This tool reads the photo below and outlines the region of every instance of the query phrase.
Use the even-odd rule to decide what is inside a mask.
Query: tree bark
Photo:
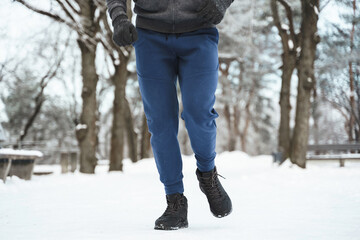
[[[91,0],[79,2],[81,13],[80,18],[82,27],[87,34],[87,37],[80,35],[77,41],[81,52],[81,64],[82,68],[81,72],[83,84],[82,92],[81,96],[83,101],[82,112],[80,118],[80,124],[85,127],[77,128],[76,134],[80,150],[80,172],[85,173],[94,173],[97,162],[96,154],[97,140],[97,130],[96,126],[97,114],[97,110],[96,89],[98,80],[98,76],[96,72],[96,63],[95,65],[97,44],[95,43],[89,43],[87,39],[94,39],[98,28],[94,20],[96,7]]]
[[[96,89],[98,80],[98,76],[96,73],[95,59],[96,57],[96,45],[90,48],[84,43],[79,38],[78,42],[81,52],[82,66],[82,70],[81,72],[83,80],[83,85],[81,97],[83,102],[81,115],[80,118],[80,124],[85,127],[77,128],[76,134],[80,150],[80,172],[85,173],[94,173],[97,162],[97,159],[95,155],[96,151],[97,135],[96,126],[97,112]]]
[[[283,51],[282,56],[282,83],[281,88],[279,106],[280,104],[280,121],[278,137],[278,151],[282,152],[282,161],[280,164],[286,160],[289,156],[291,144],[290,125],[290,116],[291,106],[290,102],[291,80],[293,73],[297,63],[297,49],[299,45],[299,39],[294,30],[293,23],[292,10],[288,4],[284,1],[278,0],[271,0],[271,6],[274,23],[278,30],[280,38],[281,38]],[[286,14],[289,24],[289,29],[284,29],[280,19],[278,11],[277,2],[279,2],[285,8]],[[291,43],[294,46],[290,46]]]
[[[138,161],[137,148],[137,134],[134,129],[134,125],[132,113],[130,108],[129,103],[125,96],[124,97],[124,108],[125,106],[124,113],[124,119],[126,126],[127,138],[126,136],[127,141],[127,145],[129,150],[129,156],[132,162],[136,162]]]
[[[319,124],[318,124],[320,116],[319,107],[317,88],[315,86],[313,93],[313,97],[312,112],[312,118],[314,122],[313,127],[314,144],[317,145],[319,144],[320,137],[319,128]],[[318,154],[320,153],[315,153]]]
[[[355,118],[355,113],[356,109],[355,102],[355,95],[354,80],[354,76],[352,59],[351,58],[348,64],[349,66],[349,74],[350,94],[350,111],[349,132],[348,134],[349,138],[349,142],[353,142],[354,140],[354,136],[355,130],[354,132]],[[353,10],[353,16],[354,20],[352,22],[352,27],[350,35],[350,56],[352,55],[354,47],[354,38],[355,28],[356,20],[355,22],[356,16],[356,0],[352,0]]]
[[[298,86],[298,90],[295,125],[292,144],[291,159],[292,162],[303,168],[306,168],[306,154],[308,142],[309,130],[309,122],[311,103],[310,101],[311,93],[315,85],[314,66],[316,50],[316,47],[320,39],[317,33],[317,27],[318,17],[317,13],[319,8],[319,0],[302,0],[302,14],[301,35],[302,39],[301,48],[301,53],[298,68],[298,77],[299,81]]]
[[[125,128],[126,124],[124,114],[125,116],[125,87],[126,81],[124,81],[127,77],[127,62],[121,61],[119,65],[115,66],[115,72],[112,78],[115,89],[113,107],[113,115],[112,132],[111,139],[110,162],[110,166],[109,171],[122,171],[123,166],[122,161],[124,157],[124,138]]]
[[[253,82],[251,88],[249,92],[249,97],[246,103],[245,110],[246,116],[245,120],[245,124],[243,130],[240,135],[242,152],[243,151],[246,152],[247,150],[247,146],[248,132],[250,125],[251,119],[252,121],[252,116],[251,112],[250,107],[253,102],[252,103],[255,94],[256,84],[256,79],[253,79]]]
[[[292,75],[294,70],[296,66],[296,54],[291,53],[283,53],[282,60],[283,58],[282,81],[279,104],[280,106],[280,120],[278,140],[278,151],[282,152],[282,163],[289,157],[290,148],[291,144],[290,125],[290,118],[291,106],[290,102],[291,82]]]
[[[220,70],[223,77],[223,84],[222,91],[223,99],[225,99],[226,100],[224,105],[223,112],[227,125],[228,131],[228,143],[226,147],[227,152],[228,151],[234,151],[236,148],[237,138],[236,133],[234,130],[239,127],[233,123],[233,117],[231,111],[231,102],[229,103],[228,99],[231,93],[231,92],[228,91],[232,89],[231,88],[228,83],[229,68],[231,63],[231,60],[227,59],[222,59],[221,63],[225,65],[225,67],[220,67]]]

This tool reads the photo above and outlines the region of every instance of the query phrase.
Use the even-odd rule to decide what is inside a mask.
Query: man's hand
[[[119,46],[126,46],[131,44],[137,40],[138,36],[137,37],[137,32],[135,26],[130,22],[126,16],[118,16],[113,22],[114,32],[113,37],[113,41]]]
[[[219,24],[222,20],[224,16],[226,10],[229,5],[231,4],[232,0],[205,0],[203,5],[198,10],[199,17],[203,19],[203,21],[208,22],[215,24]]]

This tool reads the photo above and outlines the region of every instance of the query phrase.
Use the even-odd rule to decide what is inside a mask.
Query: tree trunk
[[[98,80],[98,76],[96,72],[96,66],[95,62],[96,58],[96,43],[90,44],[86,38],[94,39],[97,29],[94,19],[96,7],[92,1],[83,1],[79,4],[81,11],[81,21],[84,31],[88,34],[87,38],[80,36],[77,41],[81,52],[82,66],[82,71],[81,71],[83,82],[82,94],[81,95],[83,101],[82,112],[80,118],[80,123],[82,127],[77,128],[76,133],[80,150],[80,172],[85,173],[94,173],[97,162],[96,154],[97,138],[96,122],[97,118],[97,112],[96,89]]]
[[[48,12],[47,12],[36,7],[23,0],[15,0],[29,9],[39,14],[49,17],[59,23],[65,24],[78,33],[78,37],[77,42],[81,52],[82,68],[81,72],[83,84],[82,93],[81,95],[83,103],[79,124],[76,129],[76,135],[80,151],[80,172],[85,173],[94,173],[97,160],[95,155],[97,143],[97,138],[96,119],[97,113],[96,92],[96,88],[98,80],[98,76],[96,72],[96,67],[95,63],[97,43],[95,39],[96,34],[99,30],[99,24],[96,19],[95,12],[97,8],[93,0],[74,1],[78,4],[78,10],[75,9],[71,3],[67,1],[66,2],[57,1],[61,10],[62,14],[53,13],[52,9]],[[61,18],[63,14],[67,18]],[[80,24],[78,21],[80,18]]]
[[[354,76],[352,59],[348,62],[349,68],[349,73],[350,93],[350,113],[349,130],[349,134],[348,132],[349,139],[348,139],[350,143],[354,141],[354,136],[355,130],[354,132],[355,118],[355,113],[356,109],[355,104],[355,95],[354,80]],[[352,55],[354,47],[354,38],[355,28],[356,20],[355,22],[356,16],[356,0],[352,0],[353,10],[353,16],[354,20],[352,22],[352,27],[350,35],[350,55]]]
[[[250,125],[251,120],[252,122],[252,116],[251,112],[250,107],[252,103],[254,95],[255,95],[256,83],[256,79],[253,79],[252,81],[252,85],[249,93],[249,97],[246,103],[245,110],[246,116],[245,120],[245,124],[243,130],[240,135],[242,151],[247,152],[247,146],[248,132]]]
[[[236,137],[234,134],[233,128],[234,124],[232,124],[231,118],[231,114],[229,105],[227,102],[224,106],[223,114],[227,123],[228,131],[228,144],[226,150],[229,151],[234,151],[236,147]]]
[[[85,173],[94,173],[97,162],[97,159],[95,155],[96,151],[97,134],[96,129],[97,110],[96,93],[96,88],[98,80],[98,76],[96,73],[95,61],[96,55],[96,45],[90,48],[84,43],[79,38],[78,43],[81,51],[82,65],[82,70],[83,86],[81,95],[83,102],[82,108],[82,112],[80,118],[80,123],[83,127],[77,128],[76,135],[78,140],[80,151],[80,172]]]
[[[222,85],[223,83],[222,94],[224,100],[225,98],[225,102],[223,112],[227,125],[228,131],[228,143],[225,149],[228,151],[233,151],[236,149],[237,137],[236,133],[238,132],[234,129],[238,129],[238,125],[235,124],[235,116],[234,117],[231,111],[232,107],[232,103],[229,99],[231,95],[231,86],[229,86],[228,75],[229,77],[229,68],[232,61],[232,59],[221,59],[221,64],[225,64],[225,67],[220,67],[220,70],[223,77],[222,78]],[[234,107],[234,111],[235,109],[237,107]],[[235,110],[234,113],[235,114]]]
[[[296,66],[296,52],[292,52],[290,53],[283,53],[282,58],[283,63],[282,72],[282,81],[279,106],[280,104],[280,122],[278,138],[278,151],[282,152],[282,161],[281,163],[285,161],[289,156],[290,147],[291,143],[290,130],[290,116],[291,106],[290,101],[291,81],[292,75],[294,70]]]
[[[319,38],[317,34],[317,27],[318,17],[317,13],[319,8],[319,0],[302,0],[302,14],[301,35],[302,39],[301,46],[301,53],[298,68],[298,80],[299,78],[298,90],[295,125],[292,144],[291,161],[304,169],[306,166],[306,154],[308,142],[309,130],[309,121],[311,104],[310,102],[311,92],[314,88],[315,84],[314,67],[316,48]]]
[[[127,72],[127,61],[121,61],[120,64],[115,66],[115,72],[112,78],[115,88],[113,108],[113,115],[112,134],[111,139],[110,162],[110,166],[109,171],[122,171],[123,166],[122,161],[124,157],[124,133],[126,124],[124,114],[125,116],[125,88],[126,84]]]
[[[315,86],[313,93],[313,97],[312,112],[312,117],[314,122],[313,127],[314,144],[317,145],[319,144],[320,136],[319,130],[319,126],[318,124],[321,113],[319,111],[319,107],[317,89]],[[315,153],[318,154],[320,153]]]
[[[129,103],[125,96],[124,97],[124,105],[125,109],[123,110],[125,111],[124,118],[126,119],[124,119],[126,126],[127,135],[126,140],[127,138],[127,144],[129,151],[129,156],[132,162],[136,162],[138,161],[137,150],[137,134],[134,129],[134,124],[131,110],[129,104]]]
[[[290,101],[291,81],[292,75],[297,63],[297,51],[299,44],[299,40],[298,36],[295,32],[293,24],[293,16],[291,7],[286,1],[278,0],[271,0],[270,4],[274,21],[274,23],[278,30],[279,35],[281,39],[283,51],[282,56],[282,83],[281,88],[279,106],[280,104],[280,121],[278,139],[278,151],[282,152],[282,160],[280,164],[284,162],[289,156],[291,146],[290,125],[290,116],[291,106]],[[288,29],[284,28],[287,24],[282,24],[280,16],[278,12],[278,3],[280,3],[286,12],[286,16],[288,21]]]

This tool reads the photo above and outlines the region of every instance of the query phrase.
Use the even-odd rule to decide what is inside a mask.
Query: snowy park
[[[212,239],[231,240],[360,240],[360,0],[78,0],[0,0],[0,240],[77,240],[81,239],[162,240]]]
[[[152,230],[154,221],[164,209],[166,203],[153,159],[146,159],[134,164],[125,159],[124,173],[107,173],[105,166],[99,166],[95,175],[85,175],[77,172],[73,174],[61,175],[60,170],[51,166],[38,166],[38,170],[53,169],[55,173],[49,176],[34,176],[31,181],[24,181],[14,177],[8,180],[6,185],[0,184],[0,239],[7,239],[171,239],[276,239],[280,240],[301,239],[347,240],[357,239],[360,233],[360,164],[349,162],[345,168],[339,168],[336,162],[322,163],[311,162],[306,170],[287,163],[280,167],[273,165],[271,156],[250,157],[243,152],[224,152],[218,156],[216,161],[219,173],[226,178],[222,181],[233,201],[233,211],[228,217],[219,219],[213,217],[209,210],[205,196],[200,192],[195,174],[195,162],[193,156],[183,156],[185,193],[189,202],[189,229],[166,232]]]

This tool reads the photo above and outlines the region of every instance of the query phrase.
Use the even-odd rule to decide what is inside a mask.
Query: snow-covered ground
[[[119,239],[123,240],[134,239],[169,239],[173,240],[198,239],[262,239],[287,239],[334,239],[338,240],[353,239],[360,239],[360,163],[345,162],[346,168],[338,168],[338,162],[326,163],[309,163],[306,171],[286,164],[281,167],[272,166],[271,156],[250,157],[240,152],[225,152],[217,156],[217,165],[219,173],[227,178],[221,180],[232,199],[234,208],[231,215],[220,220],[211,216],[205,196],[199,190],[195,174],[195,162],[193,156],[184,156],[184,173],[185,193],[189,202],[189,229],[174,231],[153,231],[154,220],[164,212],[166,202],[162,186],[158,180],[158,176],[153,159],[147,159],[135,164],[125,161],[125,173],[107,173],[106,166],[99,166],[95,175],[85,175],[80,173],[61,175],[59,167],[55,166],[55,174],[47,176],[33,176],[32,181],[24,181],[14,177],[4,184],[0,182],[0,239]],[[38,170],[45,167],[37,166]]]

